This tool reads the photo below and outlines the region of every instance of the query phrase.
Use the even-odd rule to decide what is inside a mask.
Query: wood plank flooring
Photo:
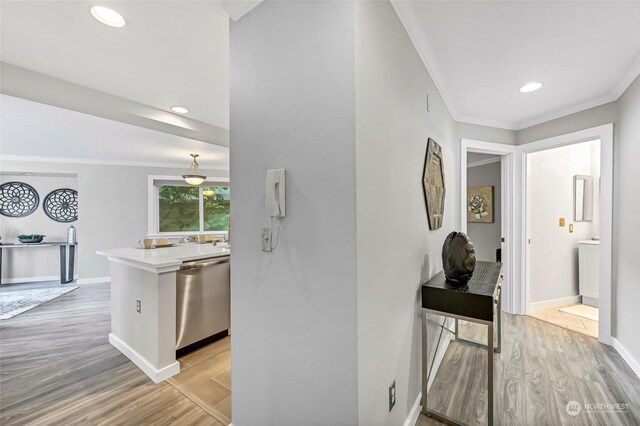
[[[0,422],[3,426],[31,424],[40,425],[115,425],[159,425],[166,424],[223,426],[221,422],[168,383],[155,384],[130,361],[107,342],[110,328],[110,296],[108,283],[87,285],[8,320],[0,321]]]
[[[494,398],[495,406],[494,418],[497,425],[555,426],[562,425],[640,425],[640,380],[615,350],[588,336],[526,316],[503,314],[502,352],[495,356]],[[472,425],[486,424],[486,350],[452,341],[429,392],[429,408]],[[629,403],[628,411],[616,412],[584,409],[584,404]],[[486,339],[486,332],[471,329],[477,324],[466,323],[464,331],[467,339]],[[582,404],[582,409],[577,416],[570,416],[565,407],[571,400]],[[436,425],[440,423],[421,414],[416,426]]]
[[[230,417],[231,393],[228,338],[179,359],[184,370],[169,381],[156,385],[123,355],[108,343],[109,322],[109,287],[106,283],[85,286],[11,319],[0,321],[0,425],[115,425],[192,424],[222,426]],[[533,318],[504,314],[503,319],[503,347],[495,362],[495,395],[496,425],[640,425],[640,381],[615,351],[592,338]],[[429,407],[474,425],[486,423],[486,353],[483,349],[452,342],[429,394]],[[628,410],[616,413],[583,410],[575,417],[567,415],[566,404],[573,400],[583,403],[630,403]],[[424,426],[438,423],[421,415],[416,425]],[[483,339],[482,330],[469,330],[468,338]]]
[[[598,337],[598,322],[578,315],[562,311],[563,308],[575,306],[584,306],[581,304],[569,304],[532,312],[528,314],[533,317],[561,327],[567,328],[573,331],[587,335],[596,338]]]

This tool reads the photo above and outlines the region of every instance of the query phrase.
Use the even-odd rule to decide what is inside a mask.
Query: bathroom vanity
[[[589,306],[598,307],[599,293],[600,259],[600,241],[588,240],[578,242],[579,262],[579,293],[582,298],[582,303]]]
[[[224,265],[228,269],[229,248],[216,247],[211,244],[180,244],[173,247],[155,249],[127,248],[98,251],[97,254],[107,257],[110,262],[111,278],[111,331],[108,341],[131,360],[156,383],[160,382],[178,373],[181,367],[176,359],[176,347],[187,345],[204,336],[209,325],[217,330],[228,324],[228,283],[218,274],[206,269],[214,265]],[[194,301],[202,305],[206,303],[206,293],[194,294],[198,281],[197,275],[205,277],[213,273],[215,280],[211,278],[211,297],[220,305],[200,306],[200,313],[192,310],[188,316],[185,304]],[[227,310],[216,316],[211,316],[213,311],[224,305],[222,298],[226,298]],[[194,324],[194,315],[202,317],[208,324]],[[190,292],[179,297],[179,286],[190,288]],[[181,316],[182,322],[177,321],[177,311]],[[177,333],[177,324],[183,325]],[[178,301],[182,305],[177,309]]]

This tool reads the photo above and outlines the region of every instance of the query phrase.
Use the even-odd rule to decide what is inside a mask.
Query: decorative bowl
[[[38,243],[42,242],[45,236],[46,235],[36,234],[31,234],[29,235],[18,235],[18,240],[22,243],[32,243],[30,244]]]

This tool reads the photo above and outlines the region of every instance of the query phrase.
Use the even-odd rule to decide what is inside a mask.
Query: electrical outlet
[[[136,299],[136,311],[139,313],[141,313],[141,299]]]
[[[559,225],[560,227],[564,227],[565,225],[565,218],[559,218]]]
[[[575,225],[571,224],[569,226],[569,233],[573,233],[574,231],[574,226]]]
[[[262,251],[266,252],[270,252],[272,251],[271,242],[271,230],[268,228],[263,228],[262,231],[262,239],[261,237],[262,245]]]
[[[394,406],[396,402],[396,381],[394,380],[389,387],[389,412],[391,412],[391,411]]]

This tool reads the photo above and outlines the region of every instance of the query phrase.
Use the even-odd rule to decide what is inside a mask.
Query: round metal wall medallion
[[[59,222],[72,222],[77,220],[78,216],[78,206],[77,191],[69,188],[62,188],[50,192],[45,198],[43,202],[43,209],[46,215],[53,220]]]
[[[9,217],[24,217],[29,215],[37,209],[39,202],[39,196],[36,190],[31,186],[22,182],[8,182],[0,185],[0,214]]]

